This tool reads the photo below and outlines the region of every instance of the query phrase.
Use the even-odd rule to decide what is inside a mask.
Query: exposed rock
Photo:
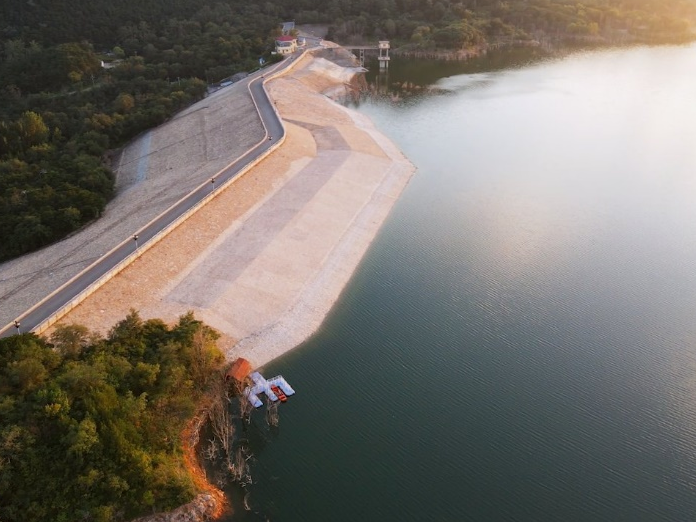
[[[131,522],[201,522],[213,520],[220,508],[218,500],[212,494],[204,493],[197,496],[191,502],[166,513],[161,513],[150,515],[136,519]]]

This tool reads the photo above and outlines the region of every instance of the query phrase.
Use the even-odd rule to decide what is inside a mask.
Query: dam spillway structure
[[[389,55],[390,43],[389,41],[379,41],[378,46],[379,53],[378,57],[379,65],[380,70],[384,70],[388,69],[390,59]]]
[[[271,402],[285,402],[287,396],[295,395],[294,390],[282,375],[279,375],[270,379],[265,379],[258,371],[250,373],[250,377],[254,384],[245,388],[243,394],[253,407],[258,408],[262,406],[263,402],[260,397],[261,394],[265,394]]]
[[[380,72],[385,72],[388,68],[390,60],[389,52],[390,48],[390,41],[386,40],[379,41],[377,46],[371,45],[344,45],[343,47],[348,50],[359,53],[357,55],[361,67],[365,68],[365,51],[371,51],[378,50],[378,58]]]

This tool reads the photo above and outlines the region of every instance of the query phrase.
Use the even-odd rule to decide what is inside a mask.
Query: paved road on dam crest
[[[101,278],[110,272],[139,249],[143,249],[153,238],[229,180],[237,176],[250,164],[266,153],[284,137],[285,131],[263,85],[265,78],[289,66],[297,57],[292,57],[266,70],[260,72],[249,81],[249,90],[266,132],[264,140],[248,151],[215,176],[194,190],[120,244],[36,305],[17,318],[19,329],[13,322],[0,330],[0,338],[22,332],[32,331],[43,324],[56,313],[69,305],[78,296]]]

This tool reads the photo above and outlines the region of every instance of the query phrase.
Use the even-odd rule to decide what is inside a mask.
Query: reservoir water
[[[268,375],[282,373],[299,392],[280,408],[280,430],[254,436],[253,484],[249,490],[250,512],[237,512],[233,520],[312,521],[687,521],[696,518],[696,116],[696,46],[625,49],[587,53],[504,68],[489,65],[392,63],[389,79],[380,78],[381,86],[410,82],[433,87],[413,96],[381,95],[361,101],[358,107],[413,160],[419,169],[322,328],[311,340],[265,369]]]

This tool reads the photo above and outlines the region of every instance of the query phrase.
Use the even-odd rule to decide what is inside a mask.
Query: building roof
[[[296,38],[292,36],[280,36],[275,39],[278,42],[291,42],[295,40],[296,40]]]
[[[230,368],[227,372],[225,378],[226,380],[233,379],[239,382],[243,382],[250,373],[252,369],[251,363],[247,360],[243,358],[238,358],[234,362]]]

